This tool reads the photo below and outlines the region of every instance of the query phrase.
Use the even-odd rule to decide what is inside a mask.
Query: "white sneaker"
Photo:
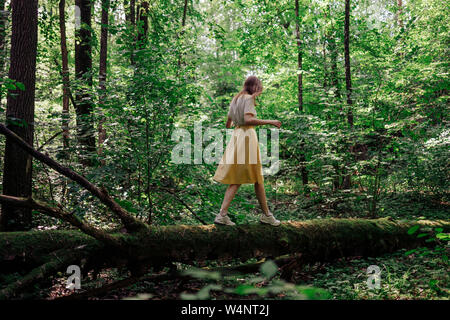
[[[222,225],[234,226],[235,224],[236,223],[232,222],[228,216],[228,215],[223,216],[220,213],[216,215],[216,219],[215,217],[214,223]]]
[[[282,223],[279,220],[275,219],[275,218],[271,212],[269,212],[269,215],[262,213],[260,218],[260,222],[264,224],[269,224],[273,226],[278,226]]]

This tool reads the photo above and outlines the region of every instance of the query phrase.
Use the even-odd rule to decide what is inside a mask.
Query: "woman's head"
[[[262,84],[260,80],[255,76],[249,76],[245,81],[244,83],[243,90],[244,91],[249,94],[252,95],[254,94],[257,95],[261,93],[263,88],[262,89]]]
[[[257,96],[261,93],[263,89],[261,81],[255,76],[249,76],[245,81],[242,90],[235,96],[234,100],[238,98],[240,96],[244,94],[249,94],[253,96],[253,98]]]

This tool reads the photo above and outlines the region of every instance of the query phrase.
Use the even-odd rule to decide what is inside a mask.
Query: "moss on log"
[[[214,260],[228,260],[235,259],[246,260],[250,258],[275,257],[293,253],[302,253],[303,257],[311,261],[324,261],[346,256],[374,256],[404,248],[411,248],[425,243],[423,239],[418,239],[413,235],[408,235],[407,230],[415,225],[434,227],[442,227],[449,232],[450,221],[393,221],[386,219],[369,220],[365,219],[314,219],[316,220],[284,222],[278,227],[256,224],[237,225],[232,227],[211,225],[201,226],[189,226],[185,225],[154,227],[136,234],[112,234],[123,246],[122,256],[138,261],[146,261],[150,263],[181,262],[188,263],[193,261]],[[0,265],[19,256],[23,260],[36,260],[48,253],[65,248],[70,249],[82,245],[95,246],[99,252],[111,252],[106,245],[93,238],[78,231],[67,231],[50,230],[44,231],[0,233]]]
[[[246,260],[250,258],[277,257],[292,253],[302,253],[302,261],[326,261],[346,256],[374,256],[404,248],[411,248],[425,244],[424,240],[408,234],[408,229],[415,225],[434,227],[441,227],[448,231],[450,227],[450,221],[393,221],[386,219],[369,220],[365,219],[314,219],[316,220],[284,222],[278,227],[257,224],[241,225],[231,227],[210,225],[204,226],[187,226],[183,225],[166,227],[152,228],[129,239],[129,248],[136,258],[142,260],[149,258],[154,261],[173,261],[186,262],[206,260],[226,260],[235,259]]]
[[[173,262],[191,263],[212,260],[238,260],[245,261],[251,258],[274,258],[289,254],[301,254],[301,262],[312,262],[327,261],[346,256],[376,256],[403,248],[412,248],[423,245],[433,245],[424,239],[407,233],[410,228],[417,225],[433,229],[439,227],[448,233],[450,229],[450,221],[393,221],[386,219],[369,220],[365,219],[315,219],[317,220],[284,222],[279,227],[257,224],[239,225],[230,227],[213,225],[199,226],[178,225],[174,226],[152,227],[134,234],[110,234],[122,245],[119,250],[79,231],[64,231],[52,230],[44,231],[0,233],[0,274],[18,272],[26,274],[22,279],[14,283],[9,283],[0,293],[0,297],[9,298],[14,297],[17,291],[23,290],[37,281],[59,271],[64,271],[67,263],[80,265],[84,274],[93,269],[122,265],[126,265],[131,272],[133,277],[137,277],[149,267],[164,265]]]

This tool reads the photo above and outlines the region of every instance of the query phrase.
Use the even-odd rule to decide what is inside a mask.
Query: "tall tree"
[[[11,4],[12,12],[12,27],[9,78],[20,83],[15,90],[10,90],[7,97],[7,106],[6,115],[7,127],[29,144],[33,146],[35,96],[36,62],[38,29],[37,25],[38,9],[38,0],[12,0]],[[3,180],[3,194],[27,198],[32,195],[32,157],[8,138],[6,139]],[[3,204],[0,219],[0,229],[4,231],[29,230],[31,224],[32,210],[28,208],[21,208],[8,204]]]
[[[348,110],[347,114],[347,118],[349,126],[353,129],[353,122],[352,103],[353,105],[352,96],[351,76],[350,61],[349,35],[349,27],[350,21],[349,23],[350,11],[350,0],[345,0],[345,11],[344,34],[344,42],[345,64],[345,68],[346,86]]]
[[[350,128],[353,129],[353,122],[352,103],[353,105],[352,96],[351,76],[350,61],[349,35],[350,13],[350,0],[345,0],[345,10],[344,33],[344,45],[345,67],[346,88],[347,100],[347,120]],[[347,174],[344,178],[342,186],[345,189],[349,189],[351,186],[351,175]],[[353,148],[352,145],[349,149],[350,153],[352,153]]]
[[[68,127],[69,121],[69,97],[70,93],[69,84],[69,76],[68,57],[67,42],[66,38],[65,15],[65,0],[60,0],[59,5],[59,15],[60,37],[61,56],[62,62],[62,68],[63,94],[62,123],[63,137],[63,146],[65,151],[69,146],[69,131]]]
[[[188,0],[184,0],[183,14],[181,23],[181,27],[180,38],[183,39],[184,31],[186,22],[187,10],[188,4]],[[178,69],[179,69],[180,69],[182,62],[182,51],[181,51],[178,58]],[[177,70],[177,76],[179,72],[179,70]]]
[[[296,27],[296,40],[298,52],[297,53],[297,62],[298,66],[297,70],[298,76],[298,97],[299,111],[302,112],[303,110],[303,90],[302,57],[302,47],[300,35],[299,14],[299,1],[295,0],[295,5]]]
[[[403,28],[403,22],[402,15],[403,5],[402,0],[397,0],[398,11],[396,13],[395,17],[397,24],[400,28]]]
[[[330,83],[333,88],[335,98],[339,101],[341,97],[339,79],[337,63],[338,56],[338,52],[336,44],[336,40],[337,34],[336,34],[332,18],[331,17],[331,7],[328,3],[326,16],[330,21],[330,26],[331,30],[326,33],[327,43],[329,48],[330,56]]]
[[[76,77],[79,81],[77,91],[75,95],[76,105],[78,142],[80,146],[80,162],[85,165],[92,165],[92,157],[96,150],[93,121],[92,116],[93,105],[90,92],[93,84],[92,75],[92,57],[91,12],[92,8],[91,4],[91,0],[76,0],[75,3],[78,7],[80,16],[80,25],[76,27],[75,38],[75,69]]]
[[[100,101],[100,105],[104,104],[106,87],[107,58],[108,31],[108,23],[110,0],[102,0],[101,30],[100,49],[99,77]],[[103,126],[105,120],[103,116],[100,119],[98,129],[99,136],[98,137],[98,153],[101,154],[103,149],[102,146],[106,138],[106,131]]]
[[[302,56],[303,52],[300,33],[300,26],[299,5],[299,1],[295,0],[295,7],[296,27],[296,31],[297,55],[297,62],[298,84],[298,96],[299,112],[303,114],[303,75]],[[306,169],[305,144],[303,140],[301,143],[300,163],[301,161],[300,167],[302,178],[302,182],[304,190],[306,193],[308,182],[308,173]]]
[[[4,71],[6,54],[5,50],[6,46],[5,47],[6,41],[6,28],[7,16],[8,12],[6,11],[5,10],[5,6],[6,0],[0,0],[0,78],[4,78]],[[1,106],[2,94],[2,90],[0,90],[0,106]],[[1,83],[0,85],[0,89],[1,89]]]
[[[148,15],[149,5],[147,1],[143,1],[139,6],[138,4],[137,17],[137,24],[138,30],[137,39],[138,47],[140,48],[144,48],[147,40],[148,30]]]

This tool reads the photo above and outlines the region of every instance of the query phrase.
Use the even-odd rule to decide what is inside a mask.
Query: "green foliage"
[[[260,266],[260,276],[256,275],[252,275],[245,280],[245,282],[233,287],[209,283],[199,290],[194,294],[183,292],[180,296],[181,299],[190,300],[200,300],[211,299],[211,291],[223,292],[229,294],[235,294],[239,296],[257,296],[260,298],[279,297],[285,297],[291,299],[325,299],[329,298],[329,293],[325,290],[308,286],[296,285],[274,277],[278,271],[278,267],[272,260],[268,260]],[[236,284],[233,280],[234,276],[222,276],[219,272],[196,269],[188,269],[183,273],[202,280],[222,280],[222,283]]]

